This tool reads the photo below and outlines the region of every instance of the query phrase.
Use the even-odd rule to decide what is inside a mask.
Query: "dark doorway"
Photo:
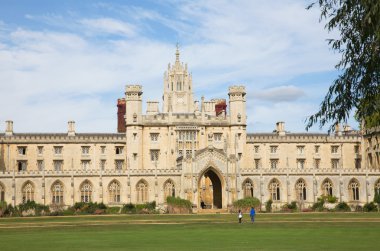
[[[217,209],[221,209],[222,207],[222,187],[221,182],[218,176],[212,169],[208,169],[201,178],[200,181],[200,207],[203,208],[209,209],[210,208]]]

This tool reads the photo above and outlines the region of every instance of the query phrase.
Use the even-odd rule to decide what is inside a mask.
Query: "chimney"
[[[339,123],[338,123],[336,124],[335,125],[335,136],[342,136],[342,134],[341,127]]]
[[[117,132],[120,133],[125,133],[126,131],[126,122],[125,118],[126,112],[126,102],[125,98],[123,98],[117,100],[117,106],[118,110],[117,115]]]
[[[286,135],[285,128],[285,122],[277,122],[276,125],[276,131],[279,136],[284,136]]]
[[[7,121],[6,122],[5,136],[13,136],[13,121],[9,120]]]
[[[75,134],[75,121],[68,121],[68,136],[75,136],[76,132]]]

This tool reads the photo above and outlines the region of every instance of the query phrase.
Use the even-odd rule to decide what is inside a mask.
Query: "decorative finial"
[[[179,44],[177,41],[176,46],[176,62],[179,62]]]

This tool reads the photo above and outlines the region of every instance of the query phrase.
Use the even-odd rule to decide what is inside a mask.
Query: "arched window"
[[[250,179],[246,179],[243,184],[243,190],[244,198],[250,197],[254,197],[253,196],[254,187],[252,181]]]
[[[173,181],[171,180],[169,180],[165,182],[164,187],[164,200],[166,203],[167,197],[172,196],[170,197],[175,197],[175,186]]]
[[[92,185],[89,181],[85,181],[81,184],[80,188],[81,196],[81,202],[85,202],[87,203],[92,201]]]
[[[56,181],[51,187],[52,199],[52,204],[63,204],[63,191],[64,193],[63,185],[60,181]]]
[[[111,182],[108,187],[109,197],[109,202],[112,203],[120,203],[120,183],[115,180]]]
[[[304,180],[303,179],[299,179],[296,183],[295,189],[296,187],[296,192],[297,200],[301,201],[305,201],[306,199],[306,185]]]
[[[327,179],[325,179],[322,184],[322,194],[325,196],[333,196],[333,186],[331,180]]]
[[[5,190],[4,186],[0,183],[0,202],[5,201]]]
[[[375,188],[375,194],[378,193],[376,194],[380,194],[380,178],[375,184],[374,190]]]
[[[148,185],[146,181],[142,180],[136,185],[137,197],[137,203],[140,204],[148,202]]]
[[[356,179],[352,179],[349,184],[349,188],[350,198],[352,201],[359,201],[359,183]]]
[[[32,183],[28,181],[28,182],[25,183],[22,189],[22,202],[25,203],[29,201],[34,201],[34,187]]]
[[[279,201],[280,199],[280,184],[278,180],[277,179],[273,179],[269,184],[269,188],[270,196],[271,200],[275,201]]]

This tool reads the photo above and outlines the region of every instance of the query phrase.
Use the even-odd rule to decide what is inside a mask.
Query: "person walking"
[[[243,223],[242,222],[243,215],[240,209],[238,212],[238,215],[239,223]]]
[[[254,207],[251,207],[250,214],[251,222],[254,223],[255,214],[256,214]]]

